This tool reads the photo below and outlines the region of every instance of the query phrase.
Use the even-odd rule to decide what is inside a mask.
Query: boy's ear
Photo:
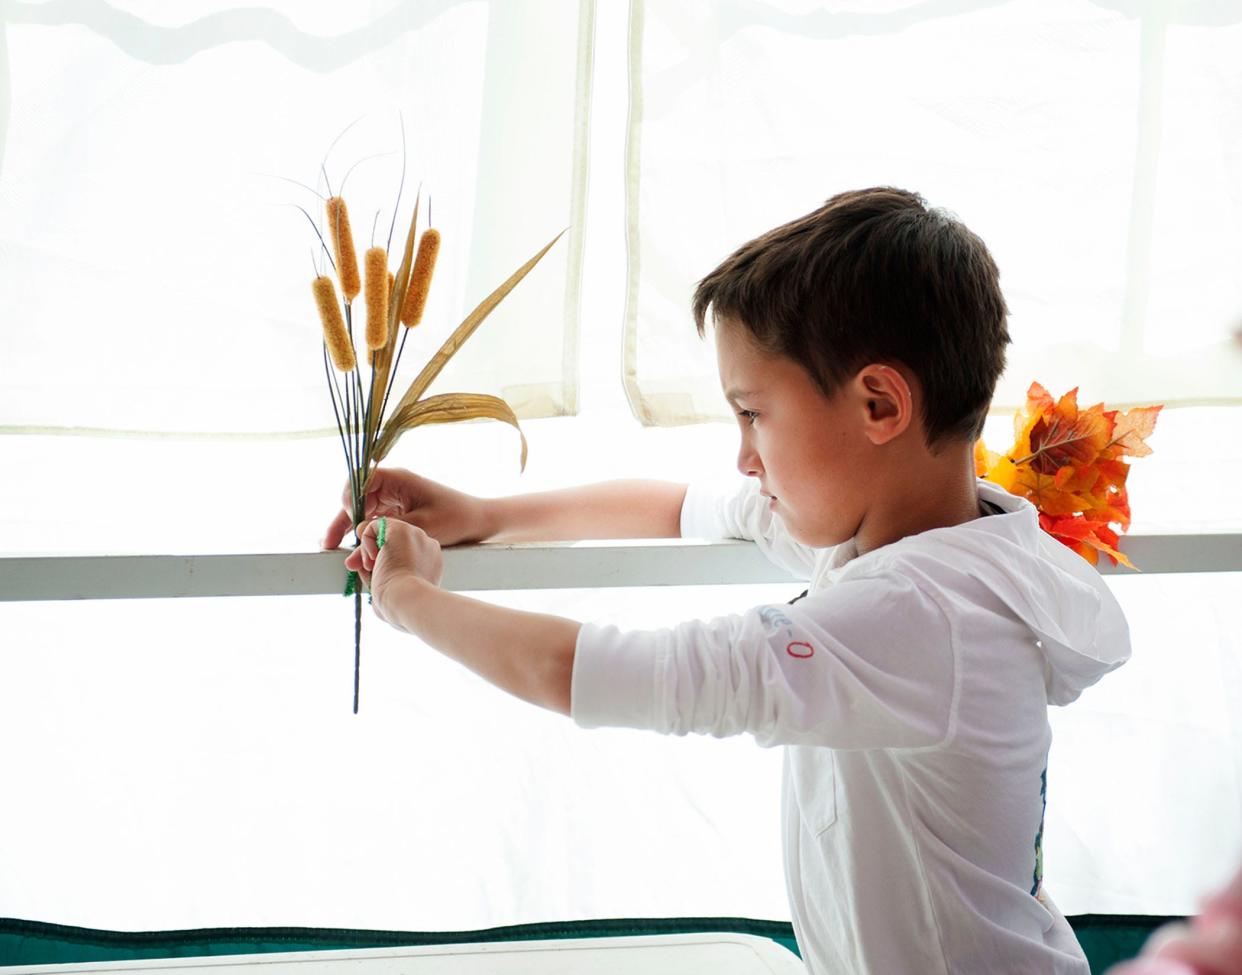
[[[914,421],[915,402],[912,387],[913,380],[891,365],[872,363],[862,368],[854,377],[853,384],[856,395],[866,411],[865,435],[876,446],[887,443],[901,435]]]

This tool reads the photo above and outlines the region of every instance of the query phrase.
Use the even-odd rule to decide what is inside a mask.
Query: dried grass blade
[[[566,231],[563,230],[477,306],[455,330],[413,381],[393,412],[394,418],[403,409],[417,402],[423,393],[461,346],[494,309],[533,268]]]
[[[405,430],[431,423],[447,423],[478,418],[501,420],[515,426],[521,438],[521,469],[524,470],[527,454],[527,444],[515,413],[503,399],[485,394],[450,393],[433,396],[397,409],[393,414],[376,444],[373,459],[377,462],[383,459]]]

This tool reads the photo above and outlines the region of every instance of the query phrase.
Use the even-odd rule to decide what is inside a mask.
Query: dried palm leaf
[[[486,394],[448,393],[430,397],[397,409],[387,423],[373,450],[372,459],[377,463],[384,458],[403,432],[425,424],[454,422],[478,418],[503,420],[516,428],[521,439],[520,469],[524,470],[527,454],[527,444],[515,413],[503,399]]]

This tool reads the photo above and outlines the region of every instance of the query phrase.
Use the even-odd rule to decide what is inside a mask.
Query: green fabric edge
[[[428,932],[290,927],[215,928],[145,932],[123,932],[83,928],[12,918],[0,918],[0,966],[50,964],[299,951],[413,946],[570,938],[585,938],[722,931],[766,936],[798,954],[790,923],[740,918],[668,918],[604,919],[539,923],[454,932]]]
[[[84,928],[13,918],[0,918],[0,966],[59,964],[262,953],[474,943],[514,940],[605,937],[708,932],[733,932],[767,937],[800,957],[791,923],[743,918],[647,918],[587,920],[538,923],[458,932],[428,932],[292,927],[211,928],[144,932],[126,932]],[[1093,975],[1101,974],[1111,965],[1135,956],[1153,929],[1176,918],[1144,915],[1082,915],[1068,918],[1089,959]]]

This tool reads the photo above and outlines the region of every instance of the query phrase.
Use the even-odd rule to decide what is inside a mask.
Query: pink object
[[[1189,922],[1166,925],[1153,934],[1145,946],[1141,958],[1109,970],[1108,975],[1242,975],[1242,868],[1227,887],[1207,899],[1199,916]]]
[[[1239,868],[1230,884],[1224,889],[1207,899],[1204,903],[1200,919],[1206,922],[1221,916],[1229,916],[1242,923],[1242,868]]]
[[[1133,961],[1111,969],[1106,975],[1198,975],[1197,969],[1174,959],[1160,958],[1147,958]]]

